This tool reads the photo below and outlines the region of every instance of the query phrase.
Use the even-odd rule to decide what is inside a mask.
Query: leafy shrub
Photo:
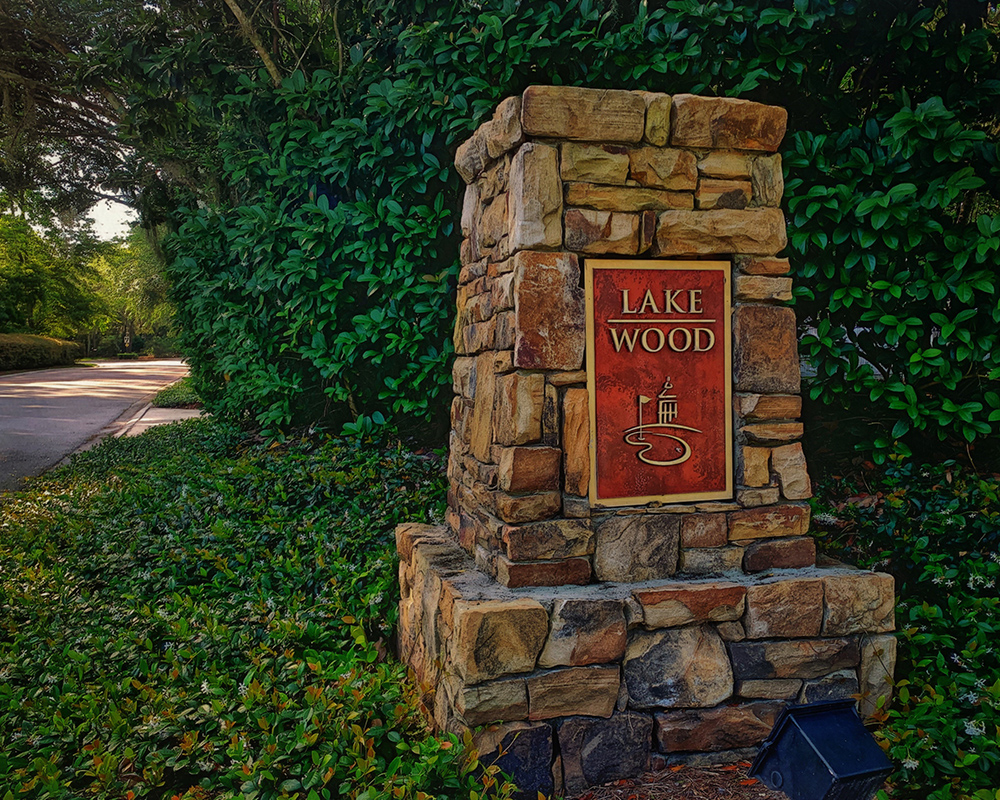
[[[844,499],[814,518],[829,530],[820,540],[829,549],[851,557],[863,566],[876,566],[895,575],[900,598],[897,613],[898,636],[897,695],[890,709],[880,717],[886,726],[877,734],[897,765],[893,797],[910,798],[995,800],[1000,787],[1000,652],[995,648],[1000,626],[1000,600],[996,589],[1000,574],[1000,479],[960,471],[952,462],[933,467],[891,467],[869,492]]]
[[[416,708],[417,697],[401,666],[386,657],[396,605],[392,528],[399,521],[435,517],[443,510],[443,468],[439,457],[414,455],[398,447],[298,440],[284,448],[265,447],[237,430],[205,419],[151,430],[142,436],[108,440],[23,494],[7,496],[0,518],[0,782],[3,798],[218,798],[443,798],[504,796],[492,774],[478,780],[469,775],[465,750],[452,736],[430,737]]]
[[[19,370],[72,364],[81,354],[81,347],[75,343],[46,337],[27,334],[0,334],[0,370]]]
[[[190,378],[182,378],[169,386],[159,391],[151,402],[154,407],[163,408],[193,408],[201,405],[201,400],[196,391]]]

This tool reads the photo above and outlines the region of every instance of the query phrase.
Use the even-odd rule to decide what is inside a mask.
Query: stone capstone
[[[674,146],[701,149],[733,149],[772,152],[777,150],[784,135],[787,122],[787,113],[785,109],[733,98],[712,98],[686,94],[673,95],[672,130],[669,142]]]
[[[704,708],[714,706],[729,698],[733,691],[733,671],[722,640],[711,625],[701,625],[681,628],[652,631],[634,631],[630,637],[623,664],[623,671],[631,703],[638,708]]]
[[[634,591],[633,595],[642,606],[645,626],[651,629],[682,626],[695,622],[717,622],[738,620],[743,614],[747,587],[729,582],[696,583],[678,582]]]
[[[529,86],[522,95],[521,121],[524,132],[531,136],[591,141],[626,142],[639,142],[643,137],[645,126],[645,100],[632,92],[617,90],[604,90],[564,86]]]
[[[820,633],[823,615],[823,581],[818,578],[801,579],[783,579],[751,586],[747,590],[747,607],[744,625],[748,639],[817,637]]]
[[[873,573],[858,571],[850,571],[842,574],[825,576],[823,580],[825,591],[825,613],[823,621],[823,635],[835,636],[856,633],[880,633],[892,631],[894,627],[895,598],[893,577],[885,573]]]
[[[521,599],[486,601],[480,602],[461,600],[454,604],[454,633],[451,645],[451,657],[458,673],[467,684],[473,684],[518,673],[530,672],[534,667],[548,632],[548,615],[543,606],[535,600]]]

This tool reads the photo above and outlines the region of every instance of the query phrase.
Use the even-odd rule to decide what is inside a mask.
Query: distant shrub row
[[[25,334],[0,334],[0,371],[26,369],[71,364],[81,355],[81,349],[78,344],[48,337]]]

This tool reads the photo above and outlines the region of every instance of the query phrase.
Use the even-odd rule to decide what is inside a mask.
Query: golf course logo
[[[657,398],[655,421],[652,421],[652,410],[644,411],[645,407],[653,402],[653,398],[641,394],[637,394],[638,418],[638,425],[625,429],[623,438],[626,444],[640,448],[636,455],[639,460],[648,465],[666,467],[682,464],[690,458],[693,451],[691,445],[677,433],[684,432],[702,433],[697,429],[674,422],[678,415],[678,402],[677,395],[672,393],[673,386],[668,376]]]

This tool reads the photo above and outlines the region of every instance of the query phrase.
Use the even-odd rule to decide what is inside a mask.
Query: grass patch
[[[190,377],[185,377],[158,392],[152,401],[152,406],[159,408],[196,408],[201,406],[202,400],[195,390]]]
[[[415,455],[401,448],[308,439],[269,449],[215,420],[196,420],[152,430],[138,437],[110,439],[22,493],[6,496],[0,520],[0,798],[70,798],[364,798],[483,797],[497,794],[468,772],[462,746],[452,737],[432,738],[420,717],[402,666],[386,655],[397,611],[393,528],[400,521],[437,520],[444,508],[444,469],[441,457]]]

